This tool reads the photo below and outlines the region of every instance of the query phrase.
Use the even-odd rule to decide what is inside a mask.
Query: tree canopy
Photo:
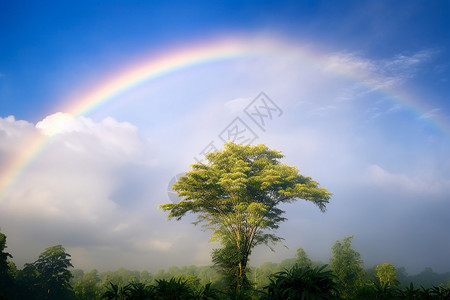
[[[206,155],[206,163],[196,163],[191,166],[192,170],[188,172],[174,184],[173,188],[183,200],[178,203],[170,203],[159,206],[165,211],[169,211],[168,218],[179,220],[188,213],[193,213],[197,215],[197,220],[194,224],[202,224],[204,228],[212,230],[211,241],[219,240],[224,246],[216,256],[221,257],[228,257],[231,252],[238,261],[233,262],[238,278],[245,278],[245,268],[252,248],[260,244],[270,245],[282,239],[272,231],[278,228],[280,223],[287,219],[283,217],[284,211],[277,206],[282,203],[289,203],[301,198],[311,202],[318,206],[320,210],[324,212],[331,195],[325,188],[321,188],[317,182],[306,176],[301,175],[296,167],[286,165],[279,161],[284,157],[279,151],[273,150],[262,144],[256,146],[227,143],[222,151],[211,152]]]
[[[38,277],[40,282],[40,286],[47,292],[48,298],[59,299],[64,296],[67,296],[68,291],[71,290],[70,280],[73,275],[69,270],[69,267],[73,267],[70,257],[71,255],[66,252],[64,247],[60,245],[56,245],[46,249],[43,253],[40,254],[38,260],[32,264],[38,273]]]
[[[379,280],[381,284],[384,284],[390,286],[395,286],[399,283],[398,282],[396,274],[396,270],[395,266],[389,263],[384,263],[376,266],[376,270],[377,272],[376,276]]]

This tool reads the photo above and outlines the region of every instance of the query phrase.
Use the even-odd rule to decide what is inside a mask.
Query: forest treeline
[[[352,236],[334,243],[332,250],[333,255],[329,263],[313,262],[302,248],[297,249],[297,256],[278,263],[267,262],[258,267],[249,268],[247,272],[251,283],[246,289],[238,290],[229,288],[220,271],[215,266],[187,266],[181,267],[173,266],[165,270],[161,269],[153,274],[145,270],[139,271],[121,268],[115,271],[100,272],[95,269],[88,271],[73,268],[70,256],[60,244],[46,249],[35,262],[26,264],[19,270],[11,260],[12,255],[6,251],[6,236],[0,232],[0,299],[450,299],[450,273],[436,273],[430,267],[415,275],[408,275],[404,268],[397,268],[388,262],[367,269],[363,269],[363,262],[358,252],[351,247]]]

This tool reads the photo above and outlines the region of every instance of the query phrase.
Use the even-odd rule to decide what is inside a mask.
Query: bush
[[[337,291],[333,280],[334,276],[331,271],[325,269],[327,265],[320,267],[310,268],[312,267],[299,267],[298,265],[294,265],[291,269],[276,273],[271,276],[269,285],[265,287],[267,290],[267,299],[279,300],[286,299],[302,299],[306,300],[311,299],[334,299]]]

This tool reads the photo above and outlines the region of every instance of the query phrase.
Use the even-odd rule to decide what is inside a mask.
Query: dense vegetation
[[[13,262],[8,260],[13,256],[6,251],[6,236],[0,232],[0,299],[362,299],[450,299],[450,272],[439,274],[428,268],[416,275],[407,275],[404,268],[396,268],[392,264],[384,263],[369,269],[364,269],[359,253],[351,248],[352,236],[336,242],[332,248],[332,257],[329,265],[311,261],[303,249],[298,249],[297,257],[284,260],[280,263],[267,262],[256,268],[248,268],[247,275],[251,284],[248,288],[239,290],[229,288],[222,274],[213,266],[199,266],[171,267],[166,270],[159,270],[153,274],[147,271],[132,271],[121,268],[115,271],[99,272],[95,269],[88,272],[78,269],[71,270],[72,266],[70,256],[60,244],[46,249],[35,262],[24,265],[23,269],[18,270]]]

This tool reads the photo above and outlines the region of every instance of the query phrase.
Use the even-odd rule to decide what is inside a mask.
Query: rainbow
[[[62,110],[75,117],[87,114],[141,84],[184,69],[213,62],[241,57],[247,55],[256,55],[260,53],[277,53],[283,56],[283,51],[294,52],[305,60],[316,64],[323,65],[327,64],[326,57],[304,48],[298,48],[272,40],[263,40],[247,42],[227,40],[198,45],[194,47],[179,49],[173,52],[143,62],[122,72],[107,80],[92,91],[88,93],[83,97],[74,101],[69,101],[69,105]],[[10,161],[0,174],[0,202],[4,197],[10,188],[17,182],[24,171],[30,164],[46,147],[52,136],[38,135],[22,145],[23,151]],[[361,74],[344,65],[339,63],[329,71],[364,82],[370,86],[370,74]],[[411,96],[384,90],[385,93],[395,100],[401,102],[417,112],[427,111],[419,106],[420,101],[415,101]]]
[[[76,101],[69,101],[70,105],[62,110],[73,116],[79,116],[84,115],[124,93],[145,82],[156,79],[168,74],[184,69],[198,65],[232,58],[244,55],[249,52],[250,48],[234,41],[219,41],[221,42],[211,43],[177,51],[154,58],[149,61],[141,63],[107,80],[106,82]],[[29,164],[40,154],[51,139],[51,137],[43,135],[38,135],[24,143],[21,147],[22,151],[11,160],[2,171],[0,175],[0,202],[7,192],[18,179]]]

